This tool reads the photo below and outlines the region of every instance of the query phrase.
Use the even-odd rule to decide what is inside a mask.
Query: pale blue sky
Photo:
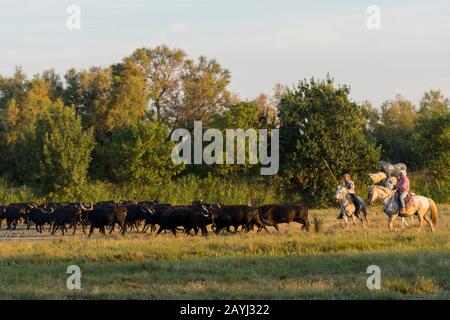
[[[328,72],[340,83],[352,85],[352,97],[357,101],[368,99],[377,105],[399,92],[416,103],[424,91],[432,88],[441,90],[450,96],[450,2],[446,0],[416,1],[365,1],[235,0],[63,0],[0,0],[0,74],[11,75],[16,65],[21,65],[29,76],[52,66],[62,73],[71,67],[80,68],[117,62],[137,48],[162,44],[183,48],[192,57],[203,55],[214,57],[233,74],[231,88],[245,98],[251,98],[262,92],[270,93],[276,82],[291,85],[304,78],[325,76]],[[81,30],[69,31],[66,26],[68,4],[81,6]],[[374,4],[381,8],[381,30],[367,30],[367,6]]]

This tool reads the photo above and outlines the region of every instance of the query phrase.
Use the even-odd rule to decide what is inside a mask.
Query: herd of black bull
[[[108,229],[111,234],[117,225],[123,235],[128,230],[135,230],[145,232],[149,229],[153,232],[159,226],[157,234],[167,230],[176,235],[177,231],[183,231],[190,235],[193,230],[197,236],[200,230],[203,236],[207,235],[207,226],[211,225],[214,232],[219,233],[223,230],[230,232],[237,232],[240,227],[247,232],[257,227],[259,232],[263,229],[267,231],[267,226],[272,226],[278,230],[278,224],[296,222],[302,224],[302,230],[309,231],[308,207],[301,205],[268,205],[260,207],[255,207],[248,205],[230,205],[208,204],[201,201],[194,201],[190,206],[173,206],[169,204],[160,204],[150,201],[139,202],[131,201],[123,201],[119,202],[109,201],[92,205],[84,203],[47,203],[40,205],[32,203],[22,203],[0,206],[0,229],[3,220],[6,220],[8,229],[15,230],[20,220],[26,223],[29,230],[33,223],[37,231],[42,233],[45,225],[49,225],[52,234],[59,230],[64,234],[72,227],[74,232],[80,226],[85,234],[89,226],[89,237],[98,228],[104,235]]]

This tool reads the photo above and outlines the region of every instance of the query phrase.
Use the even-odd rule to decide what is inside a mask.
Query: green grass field
[[[248,234],[210,236],[206,238],[182,235],[175,237],[169,234],[160,236],[136,234],[104,236],[97,234],[91,239],[83,235],[50,237],[47,233],[41,236],[32,231],[9,232],[4,229],[0,230],[0,299],[7,299],[207,299],[450,299],[450,205],[440,205],[440,219],[436,234],[432,234],[428,226],[424,226],[423,232],[417,233],[417,225],[394,232],[387,231],[387,218],[378,207],[370,210],[371,228],[365,231],[361,226],[344,229],[336,219],[337,210],[310,210],[310,222],[315,217],[323,220],[323,225],[320,233],[302,233],[297,225],[284,226],[279,234],[273,228],[270,234],[252,232]],[[67,266],[77,264],[82,270],[81,290],[70,291],[66,288]],[[366,286],[367,277],[366,270],[369,265],[378,265],[382,271],[381,290],[369,291]]]

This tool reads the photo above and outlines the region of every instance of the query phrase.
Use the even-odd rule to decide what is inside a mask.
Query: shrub
[[[313,221],[314,229],[315,233],[320,233],[322,231],[323,223],[323,219],[316,216],[313,217]]]

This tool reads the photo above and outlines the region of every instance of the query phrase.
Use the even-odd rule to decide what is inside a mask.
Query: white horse
[[[388,225],[390,230],[392,230],[394,223],[399,216],[405,218],[417,215],[420,223],[419,230],[420,232],[422,229],[424,219],[430,226],[432,232],[434,232],[434,228],[433,224],[437,226],[438,218],[438,210],[436,204],[432,199],[416,195],[412,196],[414,205],[407,209],[405,214],[399,214],[399,208],[394,191],[387,188],[375,185],[369,186],[368,195],[368,202],[371,206],[377,198],[380,198],[384,204],[384,211],[389,217]],[[431,219],[426,215],[429,210],[431,211]]]
[[[359,211],[363,212],[361,217],[359,212],[355,212],[356,208],[350,198],[349,194],[347,193],[347,189],[342,186],[338,186],[336,193],[336,199],[340,205],[340,209],[344,214],[342,215],[348,229],[349,223],[348,218],[352,218],[354,224],[356,227],[356,222],[355,215],[361,222],[363,227],[366,229],[369,223],[367,216],[367,209],[363,199],[361,197],[357,197],[360,203],[361,207]],[[364,219],[366,222],[365,224]]]
[[[393,192],[394,192],[394,188],[398,182],[398,179],[395,177],[389,177],[386,181],[384,186]],[[402,217],[401,220],[403,229],[404,225],[407,227],[409,227],[409,225],[404,217]],[[414,216],[412,216],[410,217],[411,223],[414,227]]]

